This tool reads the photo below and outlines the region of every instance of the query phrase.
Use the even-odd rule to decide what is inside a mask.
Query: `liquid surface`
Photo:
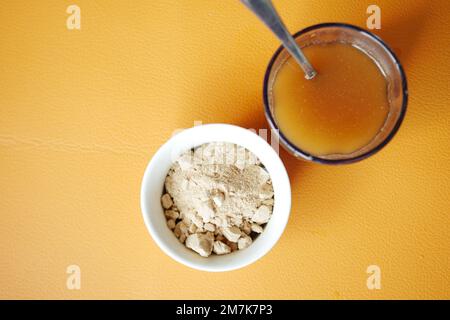
[[[291,142],[304,151],[316,156],[321,156],[333,154],[349,154],[367,145],[376,135],[382,127],[388,114],[389,108],[387,96],[387,82],[377,65],[365,53],[349,45],[337,44],[315,45],[304,48],[304,53],[318,72],[317,76],[311,80],[305,80],[303,72],[293,58],[290,58],[280,67],[273,86],[273,98],[275,118],[281,131]]]

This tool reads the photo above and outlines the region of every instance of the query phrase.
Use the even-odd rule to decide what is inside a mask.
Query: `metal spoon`
[[[272,4],[271,0],[240,0],[244,4],[263,21],[281,41],[283,45],[299,64],[305,73],[305,78],[309,80],[313,78],[317,73],[307,59],[292,36],[289,32]]]

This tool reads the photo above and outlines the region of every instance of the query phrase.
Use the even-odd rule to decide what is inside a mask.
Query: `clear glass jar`
[[[377,36],[361,28],[352,25],[340,23],[325,23],[312,26],[302,30],[293,36],[301,48],[316,44],[339,43],[349,44],[356,47],[369,56],[376,62],[387,81],[387,93],[389,105],[389,111],[385,123],[373,139],[365,146],[351,153],[316,156],[302,150],[288,139],[279,128],[274,112],[276,105],[273,98],[272,89],[278,71],[291,55],[282,47],[275,52],[266,70],[263,93],[265,113],[272,130],[277,132],[279,140],[282,146],[295,156],[310,161],[327,164],[341,164],[359,161],[372,155],[384,147],[393,137],[399,128],[406,112],[408,95],[406,76],[400,63],[390,48]]]

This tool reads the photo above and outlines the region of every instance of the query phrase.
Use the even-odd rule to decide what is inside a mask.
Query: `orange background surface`
[[[367,6],[376,2],[382,9],[382,29],[376,32],[394,48],[405,67],[409,81],[410,101],[405,121],[394,140],[376,156],[354,165],[335,167],[306,163],[295,159],[283,151],[281,155],[291,179],[293,202],[291,217],[285,233],[272,251],[253,265],[233,272],[213,274],[192,270],[170,259],[152,241],[144,225],[139,206],[140,183],[145,168],[152,155],[171,135],[175,129],[189,127],[197,120],[206,123],[224,122],[251,128],[267,128],[262,109],[262,80],[268,62],[279,43],[237,0],[110,1],[105,0],[49,1],[1,1],[0,9],[0,298],[324,298],[337,299],[360,298],[450,298],[449,254],[450,238],[449,215],[450,165],[450,2],[446,0],[347,1],[277,0],[273,1],[292,32],[316,23],[338,21],[366,27]],[[81,7],[81,30],[66,29],[67,6],[74,3]],[[368,290],[366,268],[373,263],[382,269],[381,290]],[[66,269],[71,263],[81,267],[81,290],[68,290]]]

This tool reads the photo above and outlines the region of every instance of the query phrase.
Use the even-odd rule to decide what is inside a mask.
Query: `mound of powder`
[[[206,257],[214,253],[220,255],[247,248],[259,233],[263,232],[263,227],[271,217],[274,200],[273,186],[269,175],[254,154],[242,147],[231,143],[214,142],[202,145],[181,155],[171,167],[165,181],[165,192],[160,200],[164,208],[168,226],[182,243],[202,256]]]

